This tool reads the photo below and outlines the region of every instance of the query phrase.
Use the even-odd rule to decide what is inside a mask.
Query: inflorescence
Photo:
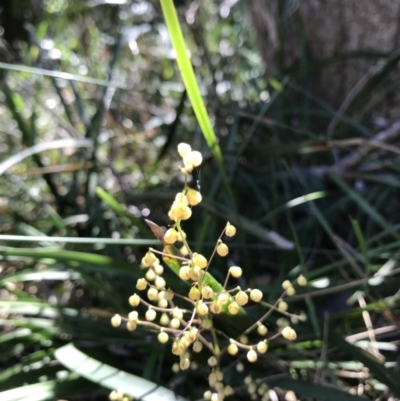
[[[220,285],[208,272],[212,260],[215,255],[226,257],[229,252],[229,246],[223,242],[224,237],[233,237],[236,233],[236,228],[228,221],[216,244],[215,248],[208,260],[204,255],[194,252],[189,245],[185,233],[182,228],[182,222],[192,217],[192,208],[202,201],[201,193],[188,185],[189,174],[202,163],[202,156],[200,152],[192,150],[190,145],[181,142],[178,146],[178,152],[182,159],[181,170],[186,180],[182,191],[177,193],[168,213],[169,218],[173,222],[162,238],[164,245],[179,246],[179,254],[173,257],[180,261],[179,277],[191,286],[187,294],[177,294],[168,288],[163,276],[164,268],[158,255],[170,255],[150,248],[141,261],[141,266],[146,269],[144,277],[137,279],[136,288],[141,293],[135,293],[129,297],[129,303],[134,309],[141,303],[148,309],[142,318],[135,309],[125,318],[115,314],[111,320],[112,326],[119,327],[124,321],[129,331],[134,331],[139,326],[143,326],[155,332],[160,343],[171,343],[171,352],[180,359],[172,366],[173,373],[191,368],[196,370],[197,364],[192,357],[193,353],[208,352],[208,363],[210,370],[208,381],[210,389],[203,394],[206,400],[221,401],[227,396],[232,395],[234,391],[230,385],[225,385],[223,372],[220,363],[221,356],[225,351],[232,356],[239,355],[239,351],[245,352],[248,362],[256,362],[259,356],[266,353],[271,339],[281,336],[287,340],[292,341],[297,337],[296,331],[289,325],[289,320],[284,317],[278,319],[279,331],[268,338],[268,328],[262,323],[275,310],[279,311],[294,323],[306,318],[288,313],[288,305],[284,300],[285,296],[295,295],[294,283],[287,280],[282,283],[283,294],[270,308],[266,314],[251,326],[237,339],[221,337],[213,327],[213,315],[221,314],[236,315],[244,312],[243,307],[250,302],[259,303],[263,297],[263,292],[256,288],[248,288],[244,289],[237,285],[228,290],[229,278],[237,279],[242,276],[242,269],[238,266],[230,266],[224,285]],[[261,338],[256,344],[250,344],[247,335],[255,330]],[[306,278],[302,275],[297,278],[295,284],[302,286],[307,284]],[[187,306],[183,308],[174,303],[176,299],[184,300]]]

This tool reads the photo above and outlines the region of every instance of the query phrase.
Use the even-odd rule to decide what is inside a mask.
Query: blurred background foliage
[[[149,333],[113,329],[108,322],[113,313],[129,314],[128,299],[141,272],[138,263],[148,247],[157,243],[143,221],[147,217],[166,228],[168,206],[181,185],[175,145],[183,141],[202,151],[205,161],[198,176],[204,201],[184,228],[197,250],[208,256],[227,219],[238,227],[239,235],[228,244],[232,252],[226,261],[216,260],[212,274],[222,281],[229,266],[238,264],[244,268],[243,286],[257,285],[271,304],[281,294],[280,282],[302,273],[311,281],[307,290],[289,299],[292,312],[308,314],[308,322],[297,324],[298,341],[289,347],[283,340],[271,344],[271,351],[259,362],[238,373],[227,359],[226,380],[238,389],[234,399],[249,399],[243,381],[248,374],[268,382],[276,399],[284,399],[286,390],[294,390],[299,398],[336,400],[349,394],[349,399],[399,399],[399,283],[399,140],[400,123],[379,113],[378,101],[369,102],[373,93],[381,99],[397,85],[397,53],[375,54],[375,58],[386,62],[353,97],[345,93],[339,105],[310,84],[318,67],[320,75],[341,57],[308,62],[306,36],[299,69],[280,64],[270,74],[253,14],[244,0],[175,1],[199,84],[221,148],[234,196],[222,184],[222,178],[198,127],[177,68],[174,53],[158,2],[125,0],[41,0],[1,1],[0,48],[0,271],[0,400],[106,400],[110,389],[128,386],[134,396],[141,395],[135,375],[159,384],[188,399],[200,399],[207,385],[202,370],[172,374],[171,367],[176,358]],[[287,0],[281,12],[296,17],[296,7]],[[177,289],[181,284],[172,274],[166,281]],[[240,327],[241,321],[221,321],[221,325]],[[271,331],[276,328],[276,315],[268,321]],[[95,362],[108,374],[99,375]],[[261,310],[250,309],[249,314],[257,316]]]

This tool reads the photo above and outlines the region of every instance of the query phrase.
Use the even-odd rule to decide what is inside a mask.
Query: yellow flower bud
[[[220,314],[222,311],[222,305],[217,301],[215,301],[210,304],[210,309],[212,313],[216,314]]]
[[[211,356],[208,360],[207,362],[210,367],[212,367],[216,366],[218,362],[216,357],[215,356]]]
[[[145,276],[145,278],[149,281],[154,281],[156,277],[156,275],[153,269],[151,268],[149,268],[146,273]]]
[[[220,304],[223,305],[227,304],[231,299],[230,294],[226,292],[223,292],[218,295],[217,299]]]
[[[242,276],[242,269],[239,267],[237,266],[233,266],[229,268],[229,271],[233,278],[238,278]]]
[[[171,228],[167,230],[164,236],[164,240],[169,244],[174,244],[178,239],[178,233],[175,229]]]
[[[228,346],[227,350],[229,354],[233,356],[237,354],[238,352],[238,348],[236,344],[232,343]]]
[[[114,327],[119,327],[121,325],[122,319],[120,315],[118,314],[114,315],[111,319],[111,325]]]
[[[159,265],[153,265],[153,269],[156,275],[162,275],[164,271],[164,269],[162,265],[158,264]]]
[[[189,253],[188,248],[187,250],[186,246],[182,246],[179,251],[182,256],[187,256]]]
[[[189,358],[182,358],[180,361],[180,366],[181,370],[187,370],[190,366],[190,362]]]
[[[191,152],[191,146],[189,144],[185,143],[179,143],[177,148],[178,150],[179,155],[182,157],[186,154],[190,152]]]
[[[225,233],[227,236],[231,237],[235,235],[236,233],[236,228],[228,222],[226,226]]]
[[[192,165],[193,167],[197,167],[201,165],[202,161],[202,156],[200,152],[196,151],[191,151],[187,153],[182,157],[184,165]]]
[[[268,348],[268,345],[266,341],[262,341],[257,344],[257,351],[262,354],[267,352]]]
[[[229,249],[227,245],[226,244],[221,242],[221,243],[218,244],[217,248],[217,252],[220,256],[224,257],[229,253]]]
[[[286,290],[286,294],[289,296],[293,296],[295,293],[295,288],[292,286],[288,287]]]
[[[197,253],[194,253],[192,258],[192,262],[193,264],[198,266],[202,269],[206,268],[208,263],[206,258],[202,255]]]
[[[137,311],[133,311],[129,313],[128,317],[129,321],[136,321],[137,323],[138,319],[138,313]]]
[[[158,338],[157,336],[159,342],[163,344],[167,342],[168,342],[169,338],[169,336],[166,332],[162,331],[158,334]]]
[[[154,321],[156,317],[156,311],[153,309],[148,309],[146,312],[145,317],[147,321]]]
[[[184,347],[181,343],[180,340],[175,340],[172,347],[172,353],[175,355],[181,355],[185,352],[185,348]]]
[[[194,281],[199,281],[200,278],[202,274],[202,271],[199,266],[195,266],[191,269],[190,274],[190,279]]]
[[[157,305],[159,306],[157,307],[163,308],[167,308],[168,306],[168,301],[165,299],[159,299]]]
[[[160,319],[160,324],[164,326],[166,326],[170,323],[170,319],[167,313],[163,313]]]
[[[179,373],[180,369],[179,365],[178,363],[174,363],[172,366],[172,369],[173,373]]]
[[[288,340],[291,341],[295,340],[297,337],[297,335],[294,329],[293,330],[290,326],[286,326],[281,332],[283,337]]]
[[[259,326],[258,324],[257,330],[258,334],[262,336],[266,335],[268,332],[268,330],[266,326],[262,324],[260,324]]]
[[[208,401],[211,400],[212,393],[210,393],[212,392],[208,390],[204,392],[203,397],[204,399]]]
[[[139,290],[145,290],[147,287],[147,283],[145,279],[144,278],[140,278],[137,280],[136,287]]]
[[[257,361],[257,353],[253,350],[249,350],[246,355],[249,362],[253,363]]]
[[[282,288],[285,290],[288,290],[286,289],[292,286],[292,285],[290,281],[289,280],[285,280],[282,284]]]
[[[248,297],[246,293],[244,291],[240,290],[236,295],[235,298],[236,302],[241,306],[242,306],[246,305],[248,301]]]
[[[201,352],[203,348],[203,344],[199,341],[195,341],[193,344],[193,351],[197,353]]]
[[[149,251],[148,251],[144,257],[143,259],[144,265],[145,266],[151,266],[156,260],[157,259],[153,252]]]
[[[147,291],[147,296],[150,301],[154,301],[158,299],[158,290],[156,288],[152,287]]]
[[[137,306],[138,304],[139,306],[140,300],[140,296],[135,293],[134,295],[133,293],[133,295],[129,297],[129,304],[133,307]]]
[[[201,293],[200,295],[200,290],[196,287],[192,287],[190,290],[188,295],[191,300],[195,301],[199,299],[200,299]]]
[[[263,297],[263,293],[258,289],[252,289],[250,293],[250,297],[254,302],[258,302],[261,301],[262,297]]]
[[[211,287],[210,286],[206,286],[202,288],[201,293],[204,298],[207,299],[211,298],[214,294],[214,293]]]
[[[202,199],[202,195],[197,191],[194,189],[189,189],[186,194],[186,195],[189,205],[194,206],[200,203]]]
[[[208,312],[208,306],[203,302],[199,302],[196,306],[196,310],[198,314],[202,316],[207,314]]]
[[[280,301],[278,305],[278,308],[279,310],[284,312],[287,311],[288,307],[288,304],[284,301]]]
[[[179,273],[179,277],[183,280],[189,280],[190,278],[191,270],[187,265],[183,265],[180,269]]]
[[[171,328],[177,329],[180,327],[180,323],[181,325],[180,319],[177,318],[173,318],[170,322],[169,324]]]
[[[228,310],[232,315],[236,315],[239,312],[240,308],[240,307],[237,303],[233,301],[233,302],[229,304],[228,309]]]
[[[159,276],[157,277],[156,278],[154,284],[157,288],[157,289],[161,289],[160,290],[165,288],[166,283],[163,277]]]
[[[187,220],[191,217],[192,213],[192,212],[191,208],[187,206],[183,208],[181,216],[180,215],[181,220]]]
[[[302,275],[300,275],[297,279],[297,284],[300,286],[306,286],[307,284],[307,279]]]
[[[175,307],[172,312],[172,314],[173,318],[182,319],[183,317],[183,313],[182,309],[181,309],[177,307]]]

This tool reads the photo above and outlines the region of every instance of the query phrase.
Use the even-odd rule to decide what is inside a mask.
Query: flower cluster
[[[146,307],[145,317],[139,317],[138,310],[133,310],[126,318],[116,315],[112,317],[111,323],[115,328],[125,322],[128,330],[133,331],[140,325],[155,331],[160,344],[170,343],[172,353],[179,358],[172,368],[174,372],[198,367],[192,355],[203,351],[209,354],[208,363],[210,370],[208,381],[210,389],[204,393],[204,399],[214,401],[222,400],[233,393],[232,387],[224,384],[224,376],[221,367],[221,357],[225,351],[233,357],[243,350],[249,362],[256,362],[259,356],[267,352],[269,341],[279,335],[289,341],[296,340],[296,331],[283,321],[279,331],[267,339],[268,329],[262,322],[275,310],[291,318],[298,317],[287,312],[289,306],[283,299],[285,295],[293,295],[295,290],[292,283],[284,281],[283,286],[284,292],[281,297],[265,315],[250,327],[237,339],[231,338],[222,345],[220,337],[213,326],[213,316],[223,313],[229,315],[245,314],[244,306],[251,302],[258,303],[262,301],[263,293],[257,288],[242,288],[236,285],[229,289],[228,284],[231,278],[236,279],[242,277],[242,269],[238,266],[230,266],[223,286],[217,282],[208,271],[214,256],[226,257],[230,250],[223,238],[235,236],[237,230],[231,223],[227,223],[218,239],[214,250],[209,258],[192,250],[188,243],[181,224],[192,216],[192,208],[200,203],[202,199],[201,193],[188,185],[189,174],[202,163],[202,156],[200,152],[192,150],[189,144],[181,143],[178,147],[178,152],[182,159],[181,170],[186,178],[182,191],[177,193],[168,214],[172,222],[170,228],[160,238],[165,246],[176,250],[172,257],[177,261],[178,270],[174,272],[179,275],[180,279],[188,283],[190,288],[186,294],[176,294],[168,288],[163,275],[164,269],[158,256],[171,257],[171,253],[161,252],[150,248],[140,262],[145,271],[144,277],[137,279],[136,288],[141,293],[135,293],[129,297],[129,303],[134,309],[140,304]],[[256,344],[250,344],[247,335],[255,329],[261,338]],[[297,284],[306,285],[306,279],[301,275],[297,280]],[[182,307],[182,299],[187,305]]]

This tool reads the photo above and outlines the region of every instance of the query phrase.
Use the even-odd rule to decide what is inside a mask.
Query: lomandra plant
[[[221,314],[231,317],[246,313],[244,308],[249,302],[259,303],[264,296],[259,288],[243,288],[235,282],[242,274],[242,268],[238,266],[230,266],[223,286],[211,275],[212,263],[215,257],[226,257],[230,251],[224,241],[224,237],[233,237],[236,233],[236,228],[228,222],[217,240],[213,251],[208,257],[196,252],[189,244],[186,234],[182,228],[182,223],[192,217],[192,208],[203,200],[200,192],[189,186],[190,174],[202,164],[202,153],[191,149],[189,144],[179,143],[178,152],[182,159],[181,171],[184,175],[184,186],[181,192],[177,193],[168,213],[172,226],[165,232],[153,222],[147,221],[153,232],[164,245],[163,252],[150,248],[140,262],[145,271],[144,277],[138,279],[136,285],[138,292],[129,297],[129,304],[134,308],[142,304],[147,309],[143,317],[135,308],[126,318],[117,314],[112,317],[111,323],[115,328],[124,324],[129,331],[134,331],[140,326],[144,327],[155,334],[160,343],[171,345],[171,351],[177,358],[177,362],[173,364],[172,369],[174,373],[196,367],[197,363],[193,357],[193,353],[206,353],[209,389],[204,392],[204,400],[221,401],[235,391],[228,383],[224,382],[224,357],[226,353],[237,358],[244,353],[249,362],[254,363],[259,357],[267,352],[270,341],[280,336],[289,341],[294,341],[297,337],[296,332],[288,323],[288,319],[278,319],[279,331],[269,334],[265,321],[274,310],[278,310],[296,322],[303,317],[288,313],[288,304],[284,301],[284,297],[295,293],[294,283],[286,281],[282,284],[283,294],[263,316],[252,324],[237,338],[230,338],[227,334],[216,329],[213,322],[215,316]],[[176,293],[168,288],[161,259],[187,284],[187,293]],[[261,339],[256,343],[250,344],[247,335],[256,330]],[[267,389],[264,385],[259,392],[263,401],[268,399]],[[306,285],[305,276],[299,276],[295,282],[299,285]],[[243,369],[243,365],[237,359],[238,369]],[[249,390],[255,383],[247,383]],[[117,393],[113,392],[111,398],[115,399]]]

